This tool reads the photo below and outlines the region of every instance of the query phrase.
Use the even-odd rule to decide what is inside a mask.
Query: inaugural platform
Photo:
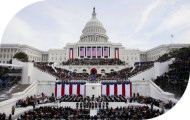
[[[79,95],[88,96],[92,96],[96,97],[104,95],[110,96],[115,95],[122,95],[128,98],[132,96],[132,86],[131,82],[100,82],[102,83],[94,82],[90,82],[92,83],[86,82],[80,82],[74,83],[76,82],[67,83],[65,82],[61,83],[57,82],[55,88],[55,96],[58,98],[60,98],[65,95]]]

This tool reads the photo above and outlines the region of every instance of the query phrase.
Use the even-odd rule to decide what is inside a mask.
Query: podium
[[[94,95],[94,97],[102,96],[101,95],[101,83],[86,83],[86,96],[90,96]]]

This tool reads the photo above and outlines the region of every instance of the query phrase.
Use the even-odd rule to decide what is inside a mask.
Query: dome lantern
[[[95,6],[93,9],[92,18],[96,18]]]
[[[98,20],[96,16],[95,7],[93,9],[92,18],[86,23],[85,27],[82,32],[83,33],[80,38],[80,42],[107,42],[108,40],[108,36],[106,35],[106,31],[102,23]]]

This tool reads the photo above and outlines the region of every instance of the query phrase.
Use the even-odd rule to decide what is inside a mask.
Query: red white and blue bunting
[[[122,95],[126,97],[132,97],[132,86],[131,82],[119,82],[113,83],[107,82],[109,83],[102,83],[102,87],[101,89],[102,95],[109,95],[107,96],[116,95]]]
[[[65,95],[72,95],[70,94],[77,95],[81,95],[85,96],[85,91],[86,87],[85,89],[85,84],[84,82],[78,83],[68,83],[64,82],[62,83],[56,83],[55,86],[55,95],[58,99],[59,98]]]
[[[109,95],[107,96],[116,95],[121,95],[127,97],[132,97],[132,86],[131,82],[103,82],[101,88],[101,94],[104,95]],[[81,95],[86,96],[86,87],[85,82],[76,82],[78,83],[71,82],[73,83],[63,82],[64,83],[57,82],[55,85],[55,95],[58,99],[59,98],[65,95]]]
[[[69,59],[73,59],[73,48],[70,48],[69,51]]]
[[[119,59],[119,48],[115,48],[115,59]]]

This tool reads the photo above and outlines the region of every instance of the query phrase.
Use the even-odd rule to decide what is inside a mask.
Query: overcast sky
[[[109,36],[109,41],[113,42],[122,43],[125,48],[134,49],[146,50],[157,46],[162,44],[177,43],[190,43],[190,0],[108,0],[86,0],[48,0],[33,4],[23,9],[18,13],[15,16],[10,22],[5,30],[2,40],[2,43],[20,44],[26,44],[32,46],[41,50],[48,50],[54,48],[63,48],[66,43],[73,43],[78,42],[85,24],[90,20],[94,5],[96,8],[97,18],[102,22],[107,32],[108,38]],[[172,40],[171,34],[174,36]]]

